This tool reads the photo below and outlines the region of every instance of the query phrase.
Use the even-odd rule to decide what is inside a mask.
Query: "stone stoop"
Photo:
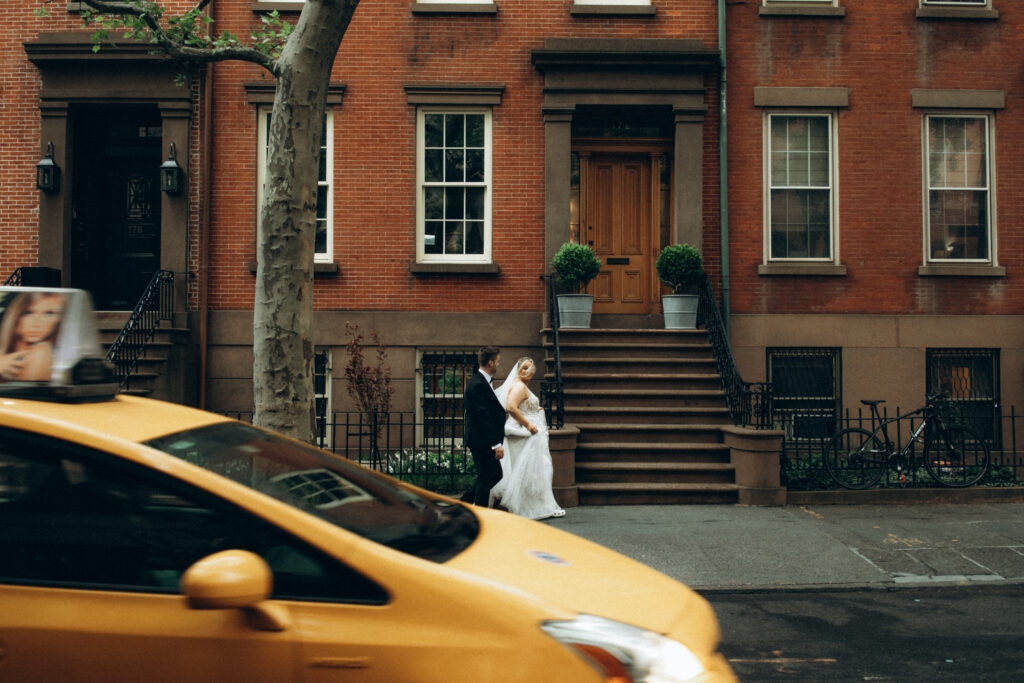
[[[134,373],[130,377],[127,387],[121,393],[151,397],[182,403],[181,390],[182,381],[175,374],[183,372],[182,356],[185,342],[190,332],[187,328],[172,327],[168,323],[158,328],[154,337],[146,347]],[[128,312],[95,312],[101,345],[105,353],[116,339],[130,315]]]
[[[724,443],[721,428],[732,423],[706,331],[700,330],[618,329],[559,329],[565,405],[565,424],[579,428],[575,454],[575,475],[579,504],[655,504],[738,503],[740,494],[729,446]],[[553,343],[550,329],[543,332],[548,380],[553,378]]]

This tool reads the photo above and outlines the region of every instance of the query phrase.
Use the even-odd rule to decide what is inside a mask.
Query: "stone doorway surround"
[[[582,105],[626,106],[671,106],[674,118],[673,165],[673,241],[702,245],[702,218],[704,123],[707,112],[705,100],[707,75],[718,72],[719,51],[704,47],[700,40],[676,39],[595,39],[549,38],[543,48],[533,50],[531,58],[536,69],[544,74],[542,113],[545,132],[545,263],[549,263],[569,234],[570,208],[572,121],[575,108]]]
[[[190,87],[177,85],[175,81],[182,68],[157,55],[149,54],[149,46],[122,42],[94,53],[90,33],[86,32],[39,33],[36,40],[23,44],[27,57],[39,70],[41,78],[40,97],[40,149],[45,149],[47,141],[53,143],[55,161],[62,170],[62,187],[58,193],[40,196],[39,221],[39,265],[59,269],[64,287],[69,284],[71,263],[72,187],[72,153],[74,131],[69,114],[77,104],[155,104],[159,110],[162,124],[162,158],[166,158],[171,142],[177,147],[176,157],[187,177],[190,145],[189,126],[192,108]],[[184,305],[187,267],[189,194],[187,190],[175,198],[161,192],[161,223],[160,268],[175,272],[175,299],[177,309]]]

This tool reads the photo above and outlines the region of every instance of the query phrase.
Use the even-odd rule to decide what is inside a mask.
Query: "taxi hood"
[[[478,539],[462,553],[446,562],[445,566],[510,586],[567,610],[600,616],[645,628],[663,634],[684,631],[690,644],[711,649],[718,636],[715,617],[707,602],[681,583],[649,567],[604,547],[563,531],[505,513],[473,507],[480,520],[481,529]]]

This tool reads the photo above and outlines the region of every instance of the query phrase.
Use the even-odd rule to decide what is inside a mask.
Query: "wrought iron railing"
[[[709,278],[705,274],[699,292],[698,324],[702,324],[707,331],[726,396],[727,402],[734,424],[759,429],[768,429],[773,428],[771,383],[762,382],[744,382],[736,366],[726,331]]]
[[[4,286],[20,286],[22,278],[22,273],[23,271],[21,267],[19,267],[12,272],[8,277],[4,283]]]
[[[174,307],[174,276],[172,272],[159,269],[153,276],[124,326],[109,349],[106,358],[115,366],[115,376],[122,389],[128,388],[129,381],[148,345],[154,337],[162,321],[172,320]]]
[[[553,275],[540,275],[541,279],[545,282],[546,294],[550,325],[552,333],[553,359],[552,379],[542,381],[540,399],[545,411],[546,420],[551,428],[558,429],[564,427],[564,414],[565,410],[562,373],[561,366],[559,330],[560,326],[555,279]]]
[[[834,434],[841,429],[857,427],[871,431],[879,425],[871,419],[870,411],[860,408],[856,411],[821,413],[814,422],[811,416],[799,413],[783,413],[776,416],[776,422],[784,434],[780,463],[782,485],[794,490],[817,490],[838,488],[824,468],[822,457]],[[1024,422],[1024,415],[1016,413],[1015,407],[994,406],[983,413],[962,413],[958,415],[959,421],[976,429],[986,440],[991,451],[991,462],[988,472],[978,485],[999,486],[1019,485],[1024,480],[1024,455],[1017,446],[1017,433]],[[919,443],[914,445],[913,466],[903,472],[906,481],[900,481],[896,472],[891,470],[878,486],[925,487],[935,486],[934,480],[924,472]],[[881,418],[896,420],[888,426],[889,437],[897,447],[902,447],[920,421],[920,415],[907,415],[898,407],[891,409],[881,405]]]

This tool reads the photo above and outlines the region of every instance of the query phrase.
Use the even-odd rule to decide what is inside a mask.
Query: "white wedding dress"
[[[565,514],[556,502],[552,490],[553,467],[549,449],[549,436],[544,413],[535,394],[528,392],[528,396],[520,403],[519,408],[528,421],[538,427],[538,433],[528,436],[510,436],[506,433],[503,445],[505,455],[500,461],[504,477],[491,490],[491,498],[500,498],[501,505],[514,514],[531,519],[542,519]],[[513,425],[514,430],[523,432],[523,428],[510,414],[505,425]]]

